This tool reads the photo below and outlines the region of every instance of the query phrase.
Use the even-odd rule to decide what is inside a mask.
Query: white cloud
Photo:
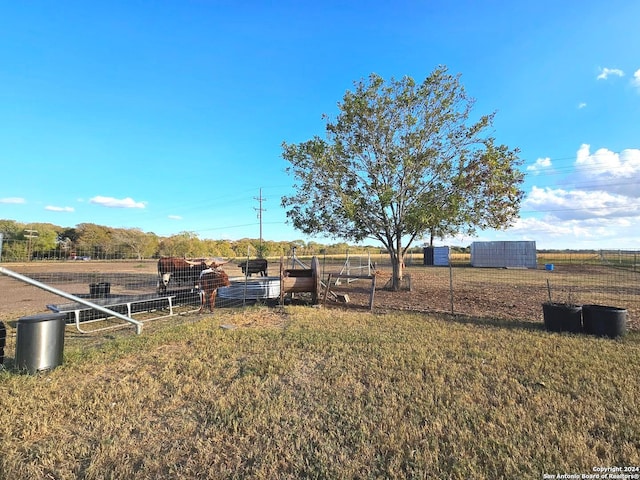
[[[540,171],[545,169],[551,167],[552,163],[550,158],[548,157],[544,157],[546,158],[538,158],[534,164],[532,165],[527,166],[527,171],[530,171],[537,175]]]
[[[640,88],[640,69],[638,69],[634,74],[634,78],[632,79],[632,83],[635,87]]]
[[[538,248],[570,248],[574,249],[587,248],[603,248],[603,245],[610,245],[614,248],[636,248],[639,239],[637,229],[633,227],[638,223],[625,218],[599,218],[562,220],[550,215],[540,218],[522,218],[517,220],[515,225],[503,233],[504,239],[525,238],[535,240]]]
[[[640,149],[625,149],[618,153],[602,148],[591,153],[589,144],[584,144],[578,149],[572,171],[562,186],[541,187],[533,186],[522,203],[521,216],[503,235],[536,240],[540,248],[601,248],[608,244],[620,248],[637,248],[640,235]]]
[[[8,197],[6,198],[0,198],[0,203],[3,204],[22,204],[26,203],[25,199],[24,198],[16,197]]]
[[[560,220],[583,220],[597,218],[632,217],[640,217],[640,201],[630,201],[629,197],[600,191],[569,190],[549,188],[541,188],[534,186],[523,203],[523,208],[530,208],[547,213],[550,217]]]
[[[178,215],[168,215],[168,218],[174,220],[182,220],[183,217]]]
[[[554,218],[545,218],[541,219],[540,218],[519,218],[509,230],[517,232],[526,232],[534,237],[547,236],[557,238],[557,237],[578,236],[590,236],[589,230],[575,222],[559,222]]]
[[[573,179],[576,186],[590,190],[599,190],[627,196],[633,198],[640,198],[640,190],[638,186],[640,182],[640,149],[626,149],[618,153],[602,148],[590,154],[590,145],[584,143],[578,151],[575,164],[576,168],[576,174]]]
[[[123,199],[117,199],[112,197],[96,196],[90,199],[91,203],[111,208],[140,208],[142,209],[146,208],[146,202],[135,202],[132,198],[128,197]]]
[[[46,205],[45,210],[59,212],[73,212],[75,211],[73,207],[67,207],[69,206],[64,207],[52,206],[47,206]]]
[[[582,102],[578,104],[578,109],[581,109],[586,108],[587,104],[586,102]]]
[[[609,79],[607,78],[612,75],[621,77],[624,76],[624,72],[622,70],[614,68],[613,69],[607,68],[601,68],[601,72],[597,77],[598,80],[604,79],[603,80]]]

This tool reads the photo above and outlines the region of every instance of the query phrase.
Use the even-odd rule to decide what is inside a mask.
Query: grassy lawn
[[[293,307],[281,314],[256,308],[237,313],[219,312],[191,324],[158,326],[140,336],[116,334],[101,342],[73,339],[65,345],[65,364],[47,374],[32,376],[0,372],[0,479],[205,478],[492,478],[542,478],[544,473],[592,473],[595,466],[640,466],[640,334],[633,332],[621,340],[548,333],[530,324],[506,324],[413,314],[374,314]],[[221,324],[241,326],[234,329],[221,328]],[[268,325],[260,322],[267,315],[271,320]]]

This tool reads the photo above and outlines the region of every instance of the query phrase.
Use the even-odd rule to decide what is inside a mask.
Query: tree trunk
[[[404,265],[402,253],[402,242],[400,236],[398,236],[396,241],[395,250],[391,249],[392,273],[392,284],[391,286],[393,291],[400,291],[401,281],[403,277],[403,271]]]
[[[398,291],[400,283],[399,284],[398,264],[396,260],[398,255],[392,254],[391,253],[392,272],[392,276],[391,289],[394,291]]]

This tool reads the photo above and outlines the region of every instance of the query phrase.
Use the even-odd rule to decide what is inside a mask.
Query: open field
[[[217,314],[152,323],[141,337],[124,331],[100,337],[71,337],[66,345],[64,365],[47,374],[32,376],[0,373],[0,436],[3,440],[0,461],[0,480],[42,479],[321,478],[448,478],[452,479],[543,478],[544,473],[590,474],[595,466],[640,466],[640,385],[636,379],[640,363],[640,338],[636,332],[619,341],[548,333],[528,322],[478,323],[459,318],[409,313],[375,314],[342,310],[289,307],[282,309],[251,308],[241,311],[220,309]]]

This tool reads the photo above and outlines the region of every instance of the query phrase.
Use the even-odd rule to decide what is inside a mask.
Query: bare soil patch
[[[542,323],[542,303],[549,301],[550,289],[553,301],[564,301],[571,296],[578,303],[596,303],[627,308],[629,329],[640,330],[640,291],[636,283],[618,282],[618,277],[603,267],[574,265],[563,267],[559,275],[551,274],[543,270],[517,270],[458,268],[453,271],[452,287],[448,268],[413,267],[406,270],[410,278],[410,288],[395,293],[384,287],[389,274],[382,273],[375,293],[374,308],[381,309],[462,314],[471,317],[516,320],[521,322]],[[348,285],[332,286],[331,291],[347,294],[352,305],[358,308],[368,308],[370,296],[370,281],[358,281]]]

